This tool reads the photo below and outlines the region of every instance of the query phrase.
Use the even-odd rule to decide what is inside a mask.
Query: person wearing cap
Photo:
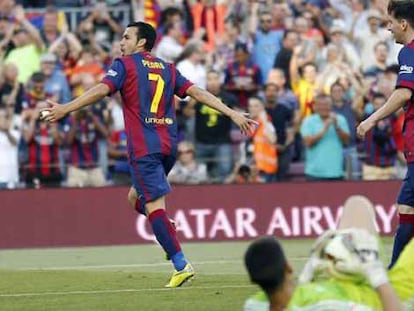
[[[66,77],[60,69],[58,69],[56,65],[57,61],[57,55],[50,53],[46,53],[41,56],[40,61],[41,66],[41,71],[45,76],[46,79],[45,84],[45,88],[47,92],[52,94],[61,102],[67,102],[71,100],[71,93],[68,82]]]
[[[362,67],[364,71],[368,69],[371,66],[375,65],[375,47],[378,42],[386,42],[390,46],[392,45],[391,41],[392,37],[390,33],[383,27],[381,25],[383,19],[381,14],[378,10],[372,9],[367,12],[368,29],[359,31],[355,29],[354,41],[359,51]]]
[[[344,25],[339,23],[333,25],[330,29],[330,36],[331,42],[338,47],[339,51],[342,51],[344,55],[344,58],[353,69],[358,70],[361,65],[360,56],[352,43],[350,43],[346,36],[345,29]]]

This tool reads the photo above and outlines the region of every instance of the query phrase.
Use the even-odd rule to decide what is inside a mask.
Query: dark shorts
[[[174,165],[177,157],[170,155],[165,155],[158,153],[156,154],[152,154],[136,159],[131,163],[130,168],[131,176],[133,185],[138,195],[142,211],[140,211],[145,213],[145,204],[158,198],[170,192],[171,188],[167,178],[168,174]]]
[[[407,172],[406,176],[403,181],[397,200],[397,203],[414,207],[414,163],[408,163],[407,168]]]

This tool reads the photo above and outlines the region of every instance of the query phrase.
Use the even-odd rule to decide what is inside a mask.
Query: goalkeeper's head
[[[293,271],[285,256],[284,252],[278,240],[274,237],[262,237],[253,242],[248,248],[245,254],[244,261],[251,280],[254,283],[258,284],[267,294],[271,303],[276,301],[280,305],[284,307],[287,305],[292,295],[294,288],[294,282]]]

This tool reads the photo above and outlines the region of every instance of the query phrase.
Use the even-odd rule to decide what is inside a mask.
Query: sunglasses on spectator
[[[181,150],[177,152],[180,154],[182,154],[193,153],[194,151],[190,149],[186,149],[188,150]]]
[[[270,19],[263,19],[259,21],[262,23],[270,23],[273,21]]]

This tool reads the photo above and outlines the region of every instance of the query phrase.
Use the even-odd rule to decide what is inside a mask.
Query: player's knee
[[[131,187],[128,193],[128,201],[131,207],[135,208],[136,202],[138,198],[137,194],[134,188],[132,187]]]

